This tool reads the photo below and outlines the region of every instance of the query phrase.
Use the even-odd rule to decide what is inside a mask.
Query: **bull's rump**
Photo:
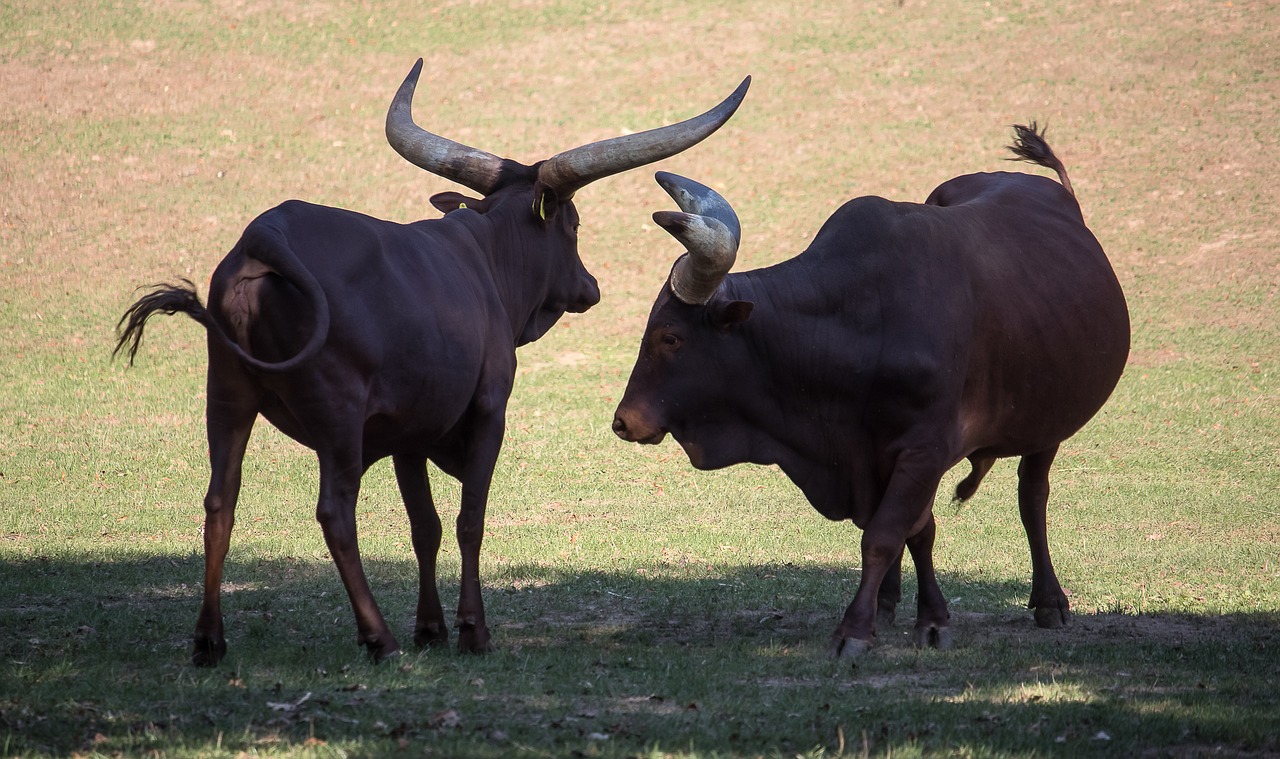
[[[1086,226],[1074,198],[1056,182],[1043,177],[1021,174],[980,174],[957,178],[939,188],[931,198],[950,202],[931,209],[959,232],[950,236],[961,271],[953,272],[971,303],[971,315],[967,322],[969,349],[960,414],[966,454],[1019,455],[1056,445],[1079,430],[1103,405],[1120,379],[1129,351],[1130,327],[1126,303],[1118,280],[1099,242]]]

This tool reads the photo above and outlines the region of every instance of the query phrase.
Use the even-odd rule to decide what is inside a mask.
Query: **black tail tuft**
[[[1021,160],[1054,170],[1066,190],[1075,196],[1064,165],[1053,152],[1044,137],[1048,128],[1040,129],[1034,120],[1028,126],[1014,124],[1013,128],[1015,133],[1014,143],[1007,148],[1016,156],[1007,160]]]
[[[1052,168],[1057,160],[1044,137],[1047,132],[1047,128],[1041,129],[1036,121],[1032,121],[1029,126],[1017,124],[1012,125],[1015,135],[1014,143],[1007,148],[1017,157],[1008,160],[1021,160]]]
[[[194,285],[191,281],[184,278],[181,284],[164,284],[154,285],[154,290],[141,298],[124,313],[117,325],[118,341],[112,354],[113,358],[128,344],[127,351],[130,365],[132,365],[140,345],[147,320],[156,313],[170,315],[181,312],[204,324],[206,311],[198,296]]]

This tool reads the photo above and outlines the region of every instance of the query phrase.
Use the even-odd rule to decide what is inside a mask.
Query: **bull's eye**
[[[672,333],[664,333],[661,337],[661,341],[664,346],[673,349],[679,347],[682,341],[680,337]]]

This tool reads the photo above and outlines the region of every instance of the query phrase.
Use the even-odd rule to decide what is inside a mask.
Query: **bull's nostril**
[[[621,417],[615,417],[612,424],[612,428],[615,433],[620,435],[626,432],[627,426]]]

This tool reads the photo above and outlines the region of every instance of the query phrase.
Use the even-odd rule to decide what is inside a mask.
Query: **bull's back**
[[[383,350],[409,350],[436,335],[479,344],[483,337],[484,314],[495,306],[492,281],[483,270],[473,237],[451,233],[446,224],[426,230],[421,225],[403,225],[374,218],[356,212],[290,200],[258,217],[250,224],[237,247],[247,262],[259,262],[277,270],[281,259],[294,257],[323,290],[333,314],[332,341],[354,341],[365,347],[383,346]],[[296,297],[289,290],[294,284],[287,275],[271,280],[272,289],[263,292],[264,304],[274,300],[298,317]],[[227,279],[259,273],[248,267],[227,273]],[[406,339],[416,330],[410,325],[418,325],[419,340]]]

